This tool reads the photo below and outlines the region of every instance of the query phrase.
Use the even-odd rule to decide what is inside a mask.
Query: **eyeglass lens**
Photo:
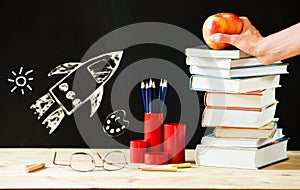
[[[103,168],[106,170],[112,171],[115,170],[119,170],[125,167],[126,163],[126,158],[123,152],[119,151],[113,151],[106,154],[106,156],[104,158]]]
[[[94,170],[95,166],[95,161],[93,157],[89,154],[87,153],[80,152],[72,154],[70,161],[70,162],[72,169],[76,170],[77,171],[90,171]]]

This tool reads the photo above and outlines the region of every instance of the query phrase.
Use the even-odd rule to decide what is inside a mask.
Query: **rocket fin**
[[[43,125],[47,123],[47,124],[46,128],[50,128],[49,134],[51,134],[58,126],[61,122],[65,115],[65,114],[62,108],[59,108],[57,109],[48,116],[42,123]]]
[[[100,85],[96,91],[95,91],[91,97],[90,101],[91,103],[91,110],[90,117],[92,117],[99,107],[101,103],[104,91],[103,86],[102,84],[101,87]]]
[[[51,70],[48,74],[48,76],[51,76],[57,74],[67,74],[75,70],[79,67],[81,63],[75,62],[71,62],[69,63],[65,63],[58,66]]]
[[[38,114],[38,118],[39,120],[41,116],[52,106],[55,101],[54,100],[49,93],[48,93],[44,95],[37,100],[36,101],[35,103],[30,106],[30,109],[34,109],[34,114]]]

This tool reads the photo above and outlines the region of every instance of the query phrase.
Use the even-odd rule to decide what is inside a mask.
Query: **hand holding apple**
[[[203,24],[202,28],[202,32],[203,38],[205,42],[210,48],[215,49],[227,49],[231,47],[231,45],[227,43],[214,43],[209,40],[210,36],[215,33],[234,34],[240,34],[242,31],[243,27],[243,23],[241,19],[236,14],[228,12],[221,12],[212,15],[207,18]]]

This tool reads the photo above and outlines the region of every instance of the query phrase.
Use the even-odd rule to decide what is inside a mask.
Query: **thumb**
[[[232,35],[225,34],[221,33],[216,33],[210,36],[210,41],[214,43],[227,43],[231,44],[232,42]]]

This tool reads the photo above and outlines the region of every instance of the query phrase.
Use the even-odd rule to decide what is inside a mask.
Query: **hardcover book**
[[[287,151],[287,147],[288,137],[283,137],[263,146],[255,148],[241,147],[236,147],[214,146],[210,146],[198,144],[195,150],[195,161],[196,165],[201,166],[221,167],[230,168],[236,168],[253,169],[257,170],[272,164],[288,159]]]
[[[238,49],[229,49],[215,50],[203,45],[201,45],[194,47],[186,48],[185,51],[186,56],[201,57],[220,58],[224,58],[237,59],[247,57],[251,57],[250,55]]]
[[[247,109],[249,108],[229,109],[217,109],[206,107],[205,107],[203,112],[202,115],[202,127],[230,127],[253,128],[260,128],[264,126],[274,120],[277,105],[277,101],[274,102],[262,108],[257,108],[255,111],[253,108]]]
[[[237,93],[215,92],[205,92],[204,97],[204,105],[209,107],[220,108],[227,108],[225,107],[234,108],[244,107],[251,108],[260,108],[276,100],[275,93],[276,88],[271,88],[267,89],[260,90],[244,93]]]
[[[245,139],[252,138],[258,139],[256,138],[264,139],[268,139],[272,138],[275,133],[277,128],[277,124],[275,121],[271,121],[271,122],[259,128],[255,128],[229,127],[215,127],[213,133],[215,138],[241,138]]]
[[[232,147],[230,146],[241,147],[259,147],[274,141],[280,138],[284,137],[284,135],[282,132],[282,128],[277,128],[272,138],[245,138],[227,137],[225,138],[221,137],[217,137],[212,133],[202,137],[201,139],[201,143],[202,145],[213,146],[227,146]]]
[[[239,59],[221,58],[198,57],[186,57],[186,64],[188,65],[192,65],[204,67],[208,67],[224,69],[228,69],[245,67],[258,66],[266,66],[260,62],[256,57],[248,57]],[[281,63],[283,62],[281,61],[276,61],[278,62],[274,62],[274,64]]]
[[[192,65],[189,66],[189,70],[190,74],[203,75],[219,77],[226,78],[236,78],[245,77],[262,76],[269,75],[284,74],[288,74],[287,68],[288,64],[286,63],[282,63],[280,64],[274,64],[261,66],[245,67],[240,68],[224,69],[209,67],[204,67],[200,66]]]
[[[280,87],[280,76],[279,74],[277,75],[262,76],[254,77],[236,78],[232,79],[228,79],[216,77],[201,75],[191,75],[190,77],[189,86],[191,90],[202,91],[213,91],[224,92],[239,93],[243,93],[270,88],[273,88]]]

